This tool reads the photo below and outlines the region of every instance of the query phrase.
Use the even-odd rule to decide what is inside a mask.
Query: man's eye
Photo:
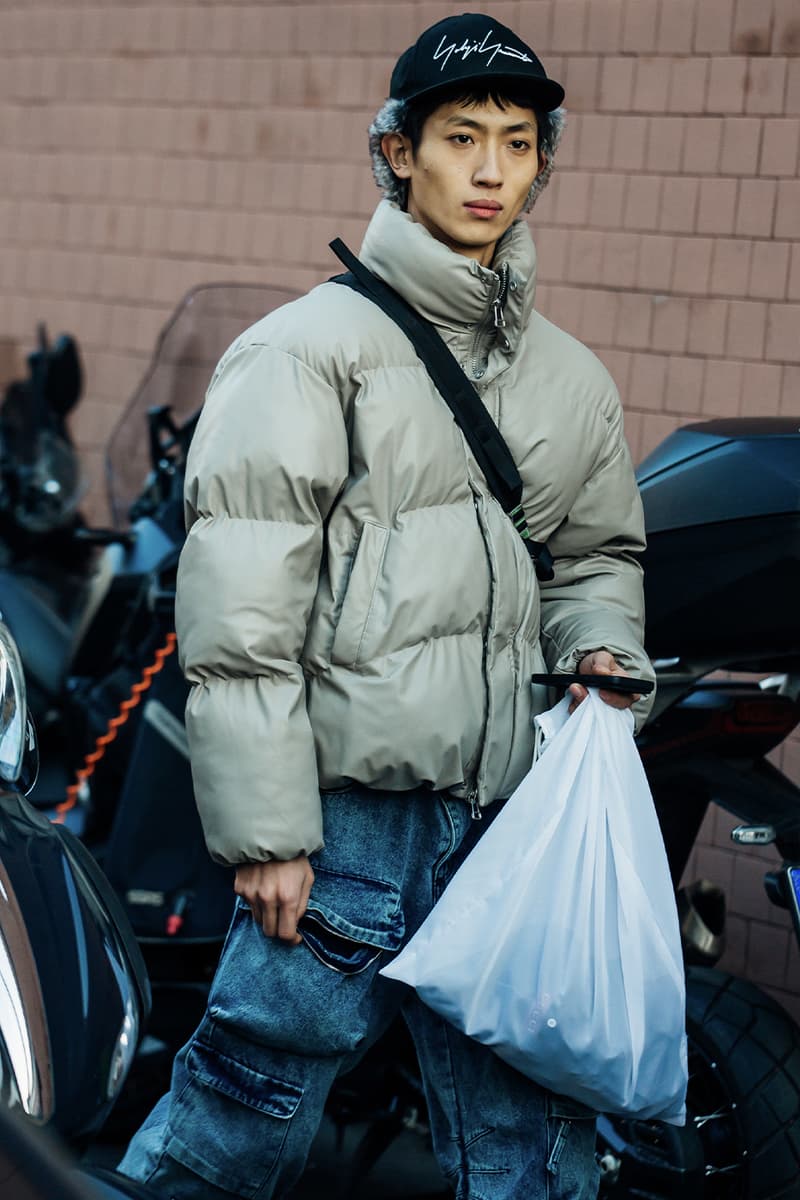
[[[518,139],[513,141],[512,141],[511,145],[513,150],[520,150],[522,151],[530,149],[530,143],[524,140]]]
[[[470,144],[472,140],[470,136],[466,134],[454,134],[450,140],[460,145],[465,145]]]

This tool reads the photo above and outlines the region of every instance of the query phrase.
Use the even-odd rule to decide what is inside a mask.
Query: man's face
[[[510,105],[503,109],[489,99],[485,104],[468,106],[450,101],[434,111],[426,122],[416,154],[412,152],[409,140],[398,135],[388,135],[383,148],[398,176],[408,179],[408,212],[438,239],[457,253],[478,260],[484,267],[491,264],[496,244],[521,211],[541,165],[537,154],[537,125],[534,110]]]

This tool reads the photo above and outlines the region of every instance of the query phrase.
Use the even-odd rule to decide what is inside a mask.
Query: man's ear
[[[411,170],[410,166],[413,154],[410,141],[405,135],[395,132],[383,134],[381,141],[381,149],[392,170],[397,177],[403,179],[410,178]]]
[[[549,159],[547,154],[541,151],[538,156],[539,160],[539,167],[537,173],[537,178],[545,169],[549,163]]]

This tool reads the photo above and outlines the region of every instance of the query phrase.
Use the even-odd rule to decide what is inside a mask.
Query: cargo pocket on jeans
[[[548,1096],[546,1184],[547,1200],[593,1200],[597,1193],[599,1172],[595,1154],[596,1132],[596,1112],[581,1103],[559,1095],[552,1094]]]
[[[246,908],[237,907],[228,947],[220,962],[209,997],[208,1017],[227,1034],[278,1051],[328,1057],[350,1052],[358,1047],[367,1033],[370,1015],[370,990],[381,961],[381,952],[399,950],[405,929],[399,889],[391,883],[327,869],[311,856],[315,876],[306,917],[299,925],[306,944],[294,947],[265,936]]]
[[[353,975],[361,973],[379,958],[383,951],[396,951],[401,945],[404,932],[404,922],[398,889],[392,884],[354,875],[329,871],[311,861],[315,872],[315,880],[305,915],[299,923],[299,931],[308,949],[327,967],[342,974]]]
[[[196,1038],[188,1050],[186,1062],[189,1080],[171,1106],[168,1124],[169,1134],[165,1147],[167,1154],[209,1183],[242,1197],[252,1196],[264,1185],[278,1160],[289,1126],[303,1095],[303,1089],[290,1081],[260,1071],[238,1058]]]

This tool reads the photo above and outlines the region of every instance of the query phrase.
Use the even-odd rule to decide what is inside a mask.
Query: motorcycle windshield
[[[267,285],[221,284],[197,286],[184,297],[160,334],[153,357],[143,379],[124,411],[107,444],[105,459],[107,492],[112,520],[117,529],[129,527],[131,505],[141,492],[153,463],[147,431],[147,412],[154,407],[169,406],[174,423],[181,428],[199,411],[215,367],[223,353],[239,334],[271,310],[295,298],[296,292]]]

